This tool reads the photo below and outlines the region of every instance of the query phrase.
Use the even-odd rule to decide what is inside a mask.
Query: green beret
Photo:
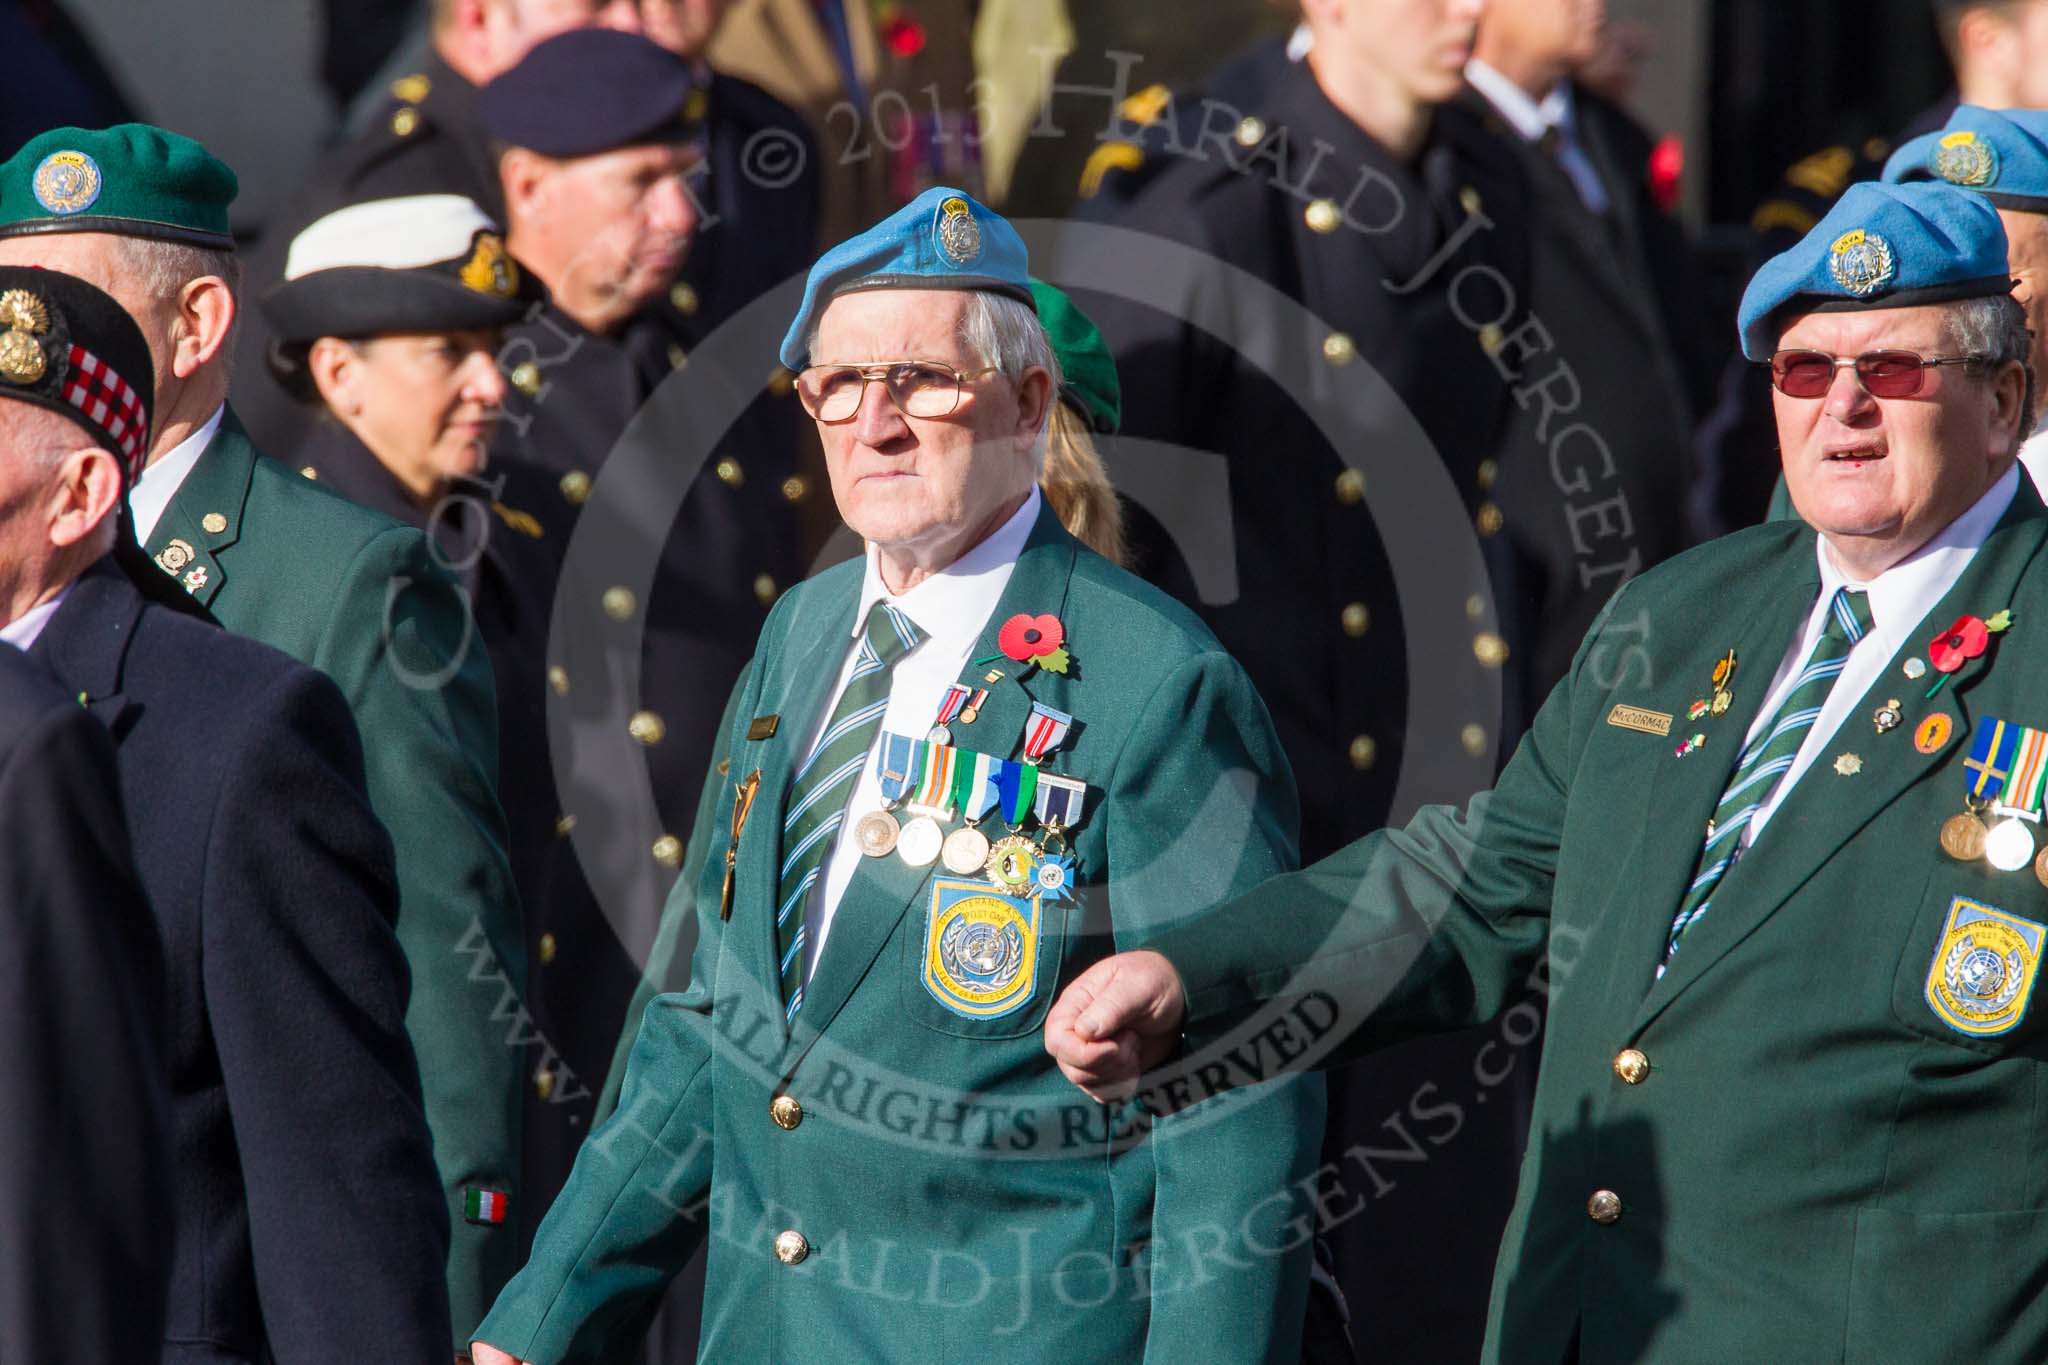
[[[1099,329],[1062,290],[1034,278],[1029,283],[1041,321],[1063,373],[1062,397],[1086,414],[1093,429],[1106,434],[1119,430],[1121,414],[1121,390],[1114,359]]]
[[[148,124],[131,123],[100,130],[65,127],[39,134],[0,166],[0,237],[47,232],[105,232],[148,237],[211,249],[233,249],[227,210],[239,190],[235,173],[194,140]]]

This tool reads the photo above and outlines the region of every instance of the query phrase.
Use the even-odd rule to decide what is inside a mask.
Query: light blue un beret
[[[1998,208],[2048,215],[2048,111],[2024,110],[1997,111],[1962,104],[1942,129],[1913,139],[1901,146],[1887,162],[1882,177],[1889,182],[1940,181],[1977,192]]]
[[[1026,246],[1008,221],[956,188],[933,187],[873,227],[828,250],[810,270],[801,306],[780,347],[780,362],[792,372],[808,366],[808,339],[825,307],[841,293],[882,288],[984,290],[1007,294],[1031,306]]]
[[[1996,211],[1981,197],[1946,184],[1862,182],[1852,185],[1825,217],[1797,245],[1766,262],[1751,280],[1740,306],[1738,328],[1745,357],[1756,362],[1769,361],[1785,324],[1806,312],[1897,308],[2009,293],[2013,285],[2007,267],[2007,237]]]

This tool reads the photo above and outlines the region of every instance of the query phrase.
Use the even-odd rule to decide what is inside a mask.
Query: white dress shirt
[[[1463,75],[1525,142],[1536,143],[1554,129],[1558,135],[1557,161],[1572,182],[1587,210],[1599,216],[1608,213],[1612,200],[1598,172],[1576,137],[1575,103],[1569,81],[1560,81],[1540,102],[1533,100],[1519,85],[1477,58],[1469,60]]]
[[[882,584],[876,547],[868,545],[864,580],[847,652],[829,701],[815,723],[804,752],[814,746],[836,708],[858,656],[858,644],[874,604],[885,600],[908,615],[927,636],[894,665],[882,730],[922,738],[933,726],[948,686],[959,681],[974,646],[995,609],[1038,516],[1042,499],[1034,486],[1022,507],[1003,525],[947,568],[895,597]],[[843,819],[819,879],[805,905],[805,979],[808,983],[825,945],[837,907],[864,857],[851,833],[860,817],[885,808],[878,777],[880,743],[875,744],[844,810]]]
[[[50,618],[54,615],[70,591],[71,584],[67,584],[50,599],[30,609],[12,622],[0,627],[0,641],[13,646],[25,652],[31,648]]]
[[[1866,590],[1873,628],[1851,649],[1848,660],[1785,774],[1740,834],[1744,848],[1753,842],[1800,778],[1833,743],[1838,728],[1862,711],[1866,721],[1874,704],[1865,695],[1882,679],[1902,698],[1914,682],[1886,669],[1902,646],[1912,644],[1915,652],[1948,622],[1929,623],[1925,617],[1951,589],[2010,505],[2018,486],[2018,466],[2008,470],[1981,499],[1920,550],[1866,584],[1848,580],[1836,565],[1825,537],[1816,539],[1821,588],[1803,629],[1778,668],[1759,714],[1744,742],[1745,751],[1791,690],[1821,635],[1835,593],[1842,587]],[[1975,603],[1980,615],[1992,614],[2005,603]],[[1917,683],[1924,692],[1936,675],[1931,672]],[[1880,703],[1888,697],[1880,686],[1874,694]]]
[[[129,504],[138,542],[146,545],[168,504],[218,431],[225,412],[224,404],[199,428],[173,449],[146,467],[129,494]]]

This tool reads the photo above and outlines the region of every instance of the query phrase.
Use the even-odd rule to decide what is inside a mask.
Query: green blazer
[[[448,1281],[456,1340],[462,1344],[516,1264],[516,1227],[465,1221],[465,1190],[478,1187],[515,1195],[523,1057],[513,1030],[526,976],[518,904],[507,859],[504,818],[496,797],[497,737],[491,665],[452,581],[432,559],[423,533],[350,502],[258,453],[230,409],[215,437],[170,502],[145,549],[225,625],[327,673],[347,696],[362,736],[370,803],[394,842],[400,891],[398,935],[413,977],[406,1026],[418,1059],[429,1121],[453,1227]]]
[[[1175,918],[1250,887],[1293,864],[1296,811],[1289,770],[1264,708],[1241,670],[1188,611],[1078,545],[1048,510],[1038,521],[961,679],[989,691],[973,723],[953,722],[956,746],[1014,757],[1034,698],[1077,718],[1048,769],[1086,781],[1089,805],[1072,837],[1082,888],[1078,900],[1043,900],[1025,1003],[995,1018],[955,1013],[925,982],[930,910],[951,884],[989,883],[889,857],[863,860],[846,893],[792,1031],[784,1025],[773,927],[784,798],[847,652],[864,566],[844,563],[791,590],[772,612],[720,743],[730,775],[713,774],[697,841],[712,848],[678,884],[667,914],[696,922],[688,989],[658,997],[646,1011],[615,1114],[592,1133],[521,1270],[477,1335],[523,1360],[591,1362],[627,1352],[666,1283],[711,1230],[700,1358],[719,1360],[849,1359],[1295,1361],[1310,1267],[1296,1181],[1313,1180],[1324,1115],[1319,1077],[1242,1087],[1215,1110],[1095,1106],[1065,1084],[1042,1048],[1042,1021],[1062,982],[1107,951],[1145,943]],[[1033,671],[999,656],[998,627],[1020,611],[1060,617],[1075,664],[1068,676]],[[736,784],[759,771],[759,794],[734,846],[730,832]],[[727,847],[736,862],[731,918],[719,915]],[[799,1232],[807,1254],[785,1265],[773,1248]]]
[[[2048,923],[2048,893],[2033,872],[1949,859],[1936,842],[1942,823],[1961,812],[1972,726],[1985,717],[2048,727],[2048,518],[2024,473],[2014,505],[1946,598],[1919,624],[1719,889],[1659,980],[1653,972],[1738,749],[1819,588],[1814,531],[1798,522],[1755,527],[1697,549],[1634,580],[1617,595],[1496,786],[1461,811],[1436,807],[1160,938],[1191,994],[1190,1048],[1207,1049],[1270,1002],[1316,987],[1341,997],[1349,1056],[1401,1037],[1488,1020],[1533,984],[1551,998],[1530,1140],[1495,1276],[1486,1360],[1558,1365],[1576,1329],[1586,1362],[2048,1361],[2048,1025],[2027,1003],[1989,1032],[1957,1029],[1935,1007],[1977,905],[2036,927]],[[1957,618],[2011,607],[2013,627],[1928,699],[1935,672],[1910,680],[1902,666]],[[1738,658],[1727,714],[1686,719],[1728,649]],[[2003,964],[2032,991],[2042,955],[2035,944]],[[1534,1033],[1512,1010],[1494,1025],[1508,1043]],[[1876,710],[1896,698],[1903,722],[1880,732]],[[1915,734],[1933,714],[1949,717],[1948,733]],[[1982,931],[2008,947],[2036,930]],[[1694,732],[1707,742],[1681,758],[1674,751]]]

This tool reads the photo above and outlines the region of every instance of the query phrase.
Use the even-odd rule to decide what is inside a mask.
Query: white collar
[[[146,467],[129,493],[129,507],[138,543],[147,544],[168,505],[218,431],[225,413],[224,403],[203,425],[172,449]]]
[[[876,601],[887,601],[904,611],[927,635],[942,642],[972,643],[991,615],[1037,519],[1042,501],[1035,484],[1021,507],[1004,524],[949,565],[899,596],[890,594],[881,579],[877,546],[868,543],[861,597],[853,620],[852,635],[858,638]]]
[[[1553,127],[1569,137],[1573,129],[1575,112],[1569,81],[1559,81],[1540,102],[1534,100],[1517,84],[1486,63],[1475,58],[1468,61],[1464,74],[1466,79],[1526,141],[1535,142]]]
[[[1817,537],[1816,550],[1821,580],[1821,601],[1828,601],[1840,587],[1868,590],[1873,620],[1881,626],[1891,621],[1916,622],[1945,594],[2009,508],[2018,486],[2019,468],[2017,461],[1980,499],[1914,554],[1865,583],[1852,582],[1838,568],[1825,536]]]
[[[13,646],[25,652],[31,648],[47,623],[67,597],[72,585],[68,583],[51,598],[31,608],[13,621],[0,627],[0,641]]]

